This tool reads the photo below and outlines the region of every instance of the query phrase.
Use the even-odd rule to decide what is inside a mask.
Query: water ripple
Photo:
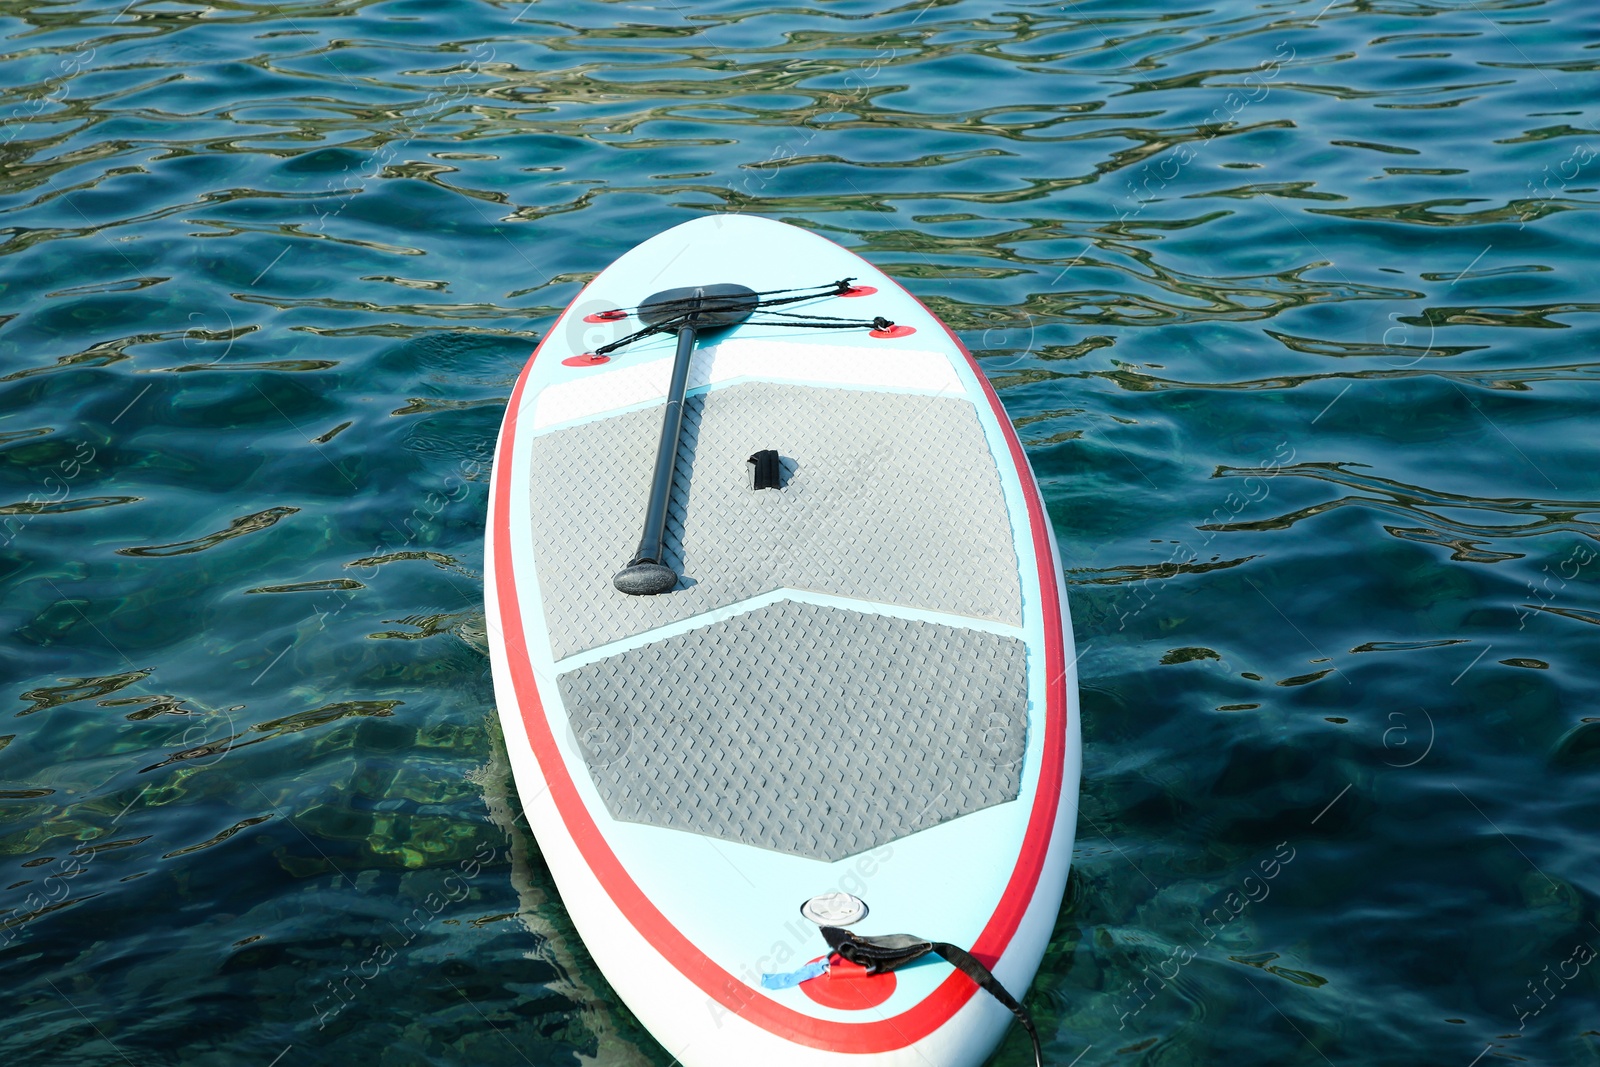
[[[1600,155],[1592,18],[1554,0],[1283,0],[1203,6],[887,4],[415,4],[392,0],[134,3],[24,6],[0,15],[0,640],[16,701],[0,752],[0,964],[16,991],[0,1062],[368,1062],[397,1052],[419,1063],[666,1062],[584,954],[510,794],[485,658],[481,542],[495,432],[515,375],[553,315],[616,255],[669,224],[711,211],[754,211],[814,229],[879,262],[964,335],[1027,441],[1072,582],[1087,742],[1082,817],[1069,895],[1030,999],[1057,1064],[1570,1061],[1594,1046],[1577,979],[1528,991],[1599,934],[1591,804],[1600,776],[1590,696],[1600,487],[1592,423]],[[1013,1039],[994,1062],[1029,1059]]]

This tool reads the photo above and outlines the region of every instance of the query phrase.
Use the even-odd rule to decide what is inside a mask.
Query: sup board
[[[1075,658],[1058,548],[1025,453],[993,390],[956,336],[897,283],[857,255],[807,230],[747,215],[710,215],[670,228],[627,252],[593,279],[553,323],[515,383],[496,448],[487,533],[485,599],[497,704],[520,800],[575,928],[610,985],[670,1054],[689,1067],[959,1066],[983,1064],[1005,1036],[1036,972],[1060,907],[1074,839],[1081,755]]]

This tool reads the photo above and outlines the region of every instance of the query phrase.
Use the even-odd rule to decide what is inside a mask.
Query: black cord
[[[868,328],[885,331],[895,325],[892,321],[880,316],[870,320],[854,320],[842,319],[812,322],[764,321],[748,321],[743,325],[780,326],[794,328],[840,329],[847,328]]]
[[[765,310],[786,320],[804,319],[809,321],[746,321],[746,325],[786,326],[795,328],[866,329],[887,330],[895,324],[881,315],[868,320],[768,310],[776,306],[849,292],[853,278],[845,278],[823,285],[766,291],[755,296],[795,293],[804,294],[758,301],[754,310]],[[693,318],[701,309],[695,308],[644,327],[630,334],[595,349],[593,355],[605,355],[649,336],[675,332]],[[642,305],[618,311],[637,311]],[[830,290],[814,293],[809,290]]]
[[[828,295],[840,295],[851,290],[854,277],[840,279],[833,282],[811,286],[759,291],[749,294],[757,297],[774,296],[781,294],[800,293],[804,295],[786,297],[780,300],[760,301],[757,306],[769,306],[800,301]],[[613,310],[630,314],[639,310],[646,305],[637,305]],[[819,292],[808,292],[811,290],[824,290]]]
[[[778,311],[771,311],[770,314],[782,316],[786,318],[796,318],[843,322],[866,321],[864,320],[851,320],[836,316],[830,316],[808,315],[803,313]],[[758,305],[758,310],[766,310],[767,305]]]

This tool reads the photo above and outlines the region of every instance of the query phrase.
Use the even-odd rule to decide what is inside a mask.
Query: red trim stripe
[[[520,403],[543,340],[517,380],[507,411],[494,473],[496,493],[491,532],[504,645],[516,697],[533,751],[548,786],[552,799],[581,855],[614,903],[651,946],[713,1000],[754,1024],[798,1044],[847,1053],[875,1053],[903,1048],[935,1032],[970,1000],[979,988],[959,972],[953,972],[929,996],[897,1016],[873,1022],[843,1023],[813,1018],[776,1003],[748,987],[707,957],[656,908],[618,859],[585,806],[557,746],[542,705],[527,648],[521,608],[513,578],[510,539],[511,472]],[[1032,901],[1047,856],[1058,811],[1064,770],[1066,711],[1061,614],[1045,511],[1019,439],[989,382],[959,338],[929,311],[967,359],[1002,429],[1024,492],[1039,578],[1045,642],[1046,720],[1041,776],[1016,867],[991,918],[970,951],[991,963],[1003,955]]]
[[[994,914],[970,952],[982,959],[998,958],[1016,931],[1032,899],[1047,854],[1058,810],[1064,772],[1066,712],[1065,708],[1063,627],[1047,516],[1022,445],[991,383],[960,338],[907,290],[895,283],[940,325],[966,359],[986,397],[1005,438],[1026,499],[1042,596],[1047,697],[1046,736],[1040,780],[1018,864]],[[1050,804],[1041,803],[1048,795]]]

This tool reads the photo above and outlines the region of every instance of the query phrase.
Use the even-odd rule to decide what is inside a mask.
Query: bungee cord
[[[807,314],[798,312],[770,310],[780,306],[830,296],[842,296],[852,291],[854,278],[843,278],[833,282],[817,285],[755,292],[758,301],[752,311],[764,311],[779,318],[775,320],[745,320],[748,325],[782,326],[795,328],[888,330],[896,324],[880,315],[869,319]],[[594,349],[593,356],[603,356],[649,336],[674,332],[699,314],[720,309],[716,297],[712,296],[696,307],[687,307],[681,313],[650,324],[623,337]],[[605,313],[604,320],[616,320],[636,314],[647,305],[638,305]]]

